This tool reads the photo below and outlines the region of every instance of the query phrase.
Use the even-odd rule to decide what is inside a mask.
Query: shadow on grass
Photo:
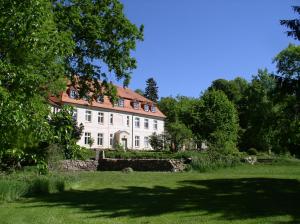
[[[209,214],[219,213],[223,216],[219,218],[229,220],[237,220],[249,218],[259,218],[283,215],[288,215],[292,217],[292,221],[280,223],[300,223],[300,182],[296,180],[284,179],[250,178],[245,178],[241,179],[223,179],[203,180],[187,181],[179,182],[180,186],[176,188],[169,188],[161,186],[156,186],[152,188],[130,186],[123,189],[114,189],[108,188],[104,189],[87,191],[75,190],[35,198],[35,202],[46,202],[41,206],[65,206],[73,208],[78,208],[85,212],[89,213],[95,217],[99,216],[106,217],[121,217],[123,216],[132,217],[153,216],[182,211],[190,212],[195,211],[203,212]]]

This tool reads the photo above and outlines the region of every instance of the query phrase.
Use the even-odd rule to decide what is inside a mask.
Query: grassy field
[[[102,223],[138,223],[142,224],[153,223],[179,223],[215,223],[219,224],[234,223],[248,224],[269,223],[281,224],[286,223],[300,223],[300,165],[296,164],[289,165],[269,165],[243,166],[204,173],[191,172],[179,173],[133,172],[134,173],[111,172],[80,173],[78,178],[80,181],[73,185],[71,189],[65,192],[30,198],[24,198],[16,202],[0,204],[0,224],[33,223],[65,223]]]

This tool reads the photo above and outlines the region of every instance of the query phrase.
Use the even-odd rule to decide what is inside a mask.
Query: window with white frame
[[[140,145],[140,136],[135,136],[135,147],[139,147]]]
[[[149,105],[147,104],[144,105],[144,109],[147,113],[149,110]]]
[[[85,132],[84,135],[84,143],[85,145],[89,145],[89,144],[91,140],[91,133],[89,132]]]
[[[157,106],[153,105],[151,107],[151,112],[156,112],[156,107]]]
[[[144,128],[147,129],[149,128],[149,119],[144,119]]]
[[[138,128],[140,127],[140,118],[136,117],[135,118],[135,127]]]
[[[139,103],[136,99],[133,103],[134,110],[135,109],[139,109]]]
[[[158,121],[156,120],[152,121],[154,122],[154,124],[153,127],[154,125],[154,130],[157,130],[158,128]]]
[[[149,137],[144,137],[144,146],[145,148],[149,148]]]
[[[72,116],[75,121],[77,121],[77,109],[74,109],[73,112]]]
[[[99,103],[103,103],[104,101],[104,96],[103,95],[99,95],[97,98],[97,102]]]
[[[104,113],[102,112],[98,112],[98,122],[99,124],[103,124],[104,122]]]
[[[113,114],[110,114],[110,124],[112,125],[114,121],[114,117]]]
[[[74,99],[78,98],[78,94],[76,90],[72,89],[70,89],[70,93],[69,94],[70,98]]]
[[[118,106],[120,107],[124,107],[124,99],[123,98],[119,98],[118,101]]]
[[[103,139],[103,133],[98,133],[97,144],[99,146],[103,146],[103,141],[104,137]]]
[[[126,123],[129,128],[130,125],[130,117],[128,115],[126,118]]]
[[[85,121],[90,122],[92,121],[92,111],[88,110],[86,110],[85,115]]]
[[[110,146],[114,145],[113,144],[113,134],[110,134]]]

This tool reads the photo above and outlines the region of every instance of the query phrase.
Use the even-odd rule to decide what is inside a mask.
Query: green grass
[[[4,203],[0,204],[0,224],[15,223],[75,223],[112,223],[134,223],[147,224],[179,223],[246,224],[262,224],[273,223],[278,224],[291,223],[300,223],[300,163],[292,164],[258,165],[254,166],[246,165],[203,173],[194,172],[178,173],[136,172],[131,173],[113,172],[101,172],[79,173],[78,177],[79,181],[68,191],[41,196],[24,198],[16,202]]]

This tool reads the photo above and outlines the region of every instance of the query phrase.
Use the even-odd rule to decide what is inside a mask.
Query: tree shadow
[[[44,206],[65,206],[73,208],[79,208],[84,212],[90,213],[94,217],[102,216],[107,217],[121,217],[125,216],[130,217],[155,216],[169,213],[182,212],[190,212],[194,211],[204,213],[213,214],[217,213],[221,215],[220,219],[229,220],[234,220],[269,217],[283,215],[288,215],[292,217],[292,221],[280,223],[300,223],[300,181],[289,179],[248,178],[241,179],[221,179],[185,181],[179,182],[180,186],[176,188],[169,188],[162,186],[156,186],[152,188],[131,186],[120,189],[107,188],[98,190],[82,191],[84,190],[73,190],[46,196],[36,197],[34,202],[46,202],[42,205],[36,205],[37,207]]]

